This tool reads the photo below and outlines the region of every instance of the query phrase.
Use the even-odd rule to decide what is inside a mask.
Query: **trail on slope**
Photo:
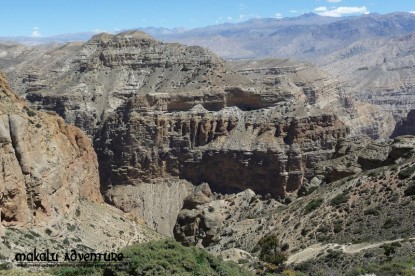
[[[374,243],[347,244],[336,244],[338,243],[321,244],[321,243],[310,246],[301,251],[289,256],[287,261],[287,265],[288,264],[298,263],[306,261],[315,257],[319,254],[329,249],[333,249],[340,250],[344,253],[349,254],[355,254],[367,249],[376,248],[388,243],[399,242],[406,240],[415,240],[415,237],[407,239],[397,239]]]

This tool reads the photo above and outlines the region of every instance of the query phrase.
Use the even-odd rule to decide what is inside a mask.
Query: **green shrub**
[[[364,215],[370,215],[377,216],[381,213],[378,212],[380,211],[375,208],[371,208],[369,209],[368,209],[364,211]]]
[[[125,257],[125,263],[119,267],[107,268],[106,275],[236,275],[251,275],[234,263],[228,263],[223,261],[201,249],[194,247],[186,247],[173,240],[163,240],[161,241],[153,241],[148,243],[135,245],[124,248],[121,251]]]
[[[26,108],[26,113],[31,117],[32,117],[36,115],[36,112],[29,108]]]
[[[394,218],[387,218],[385,221],[385,222],[383,226],[384,229],[389,229],[399,225],[399,223],[398,219]]]
[[[412,166],[411,166],[407,168],[400,171],[399,170],[398,176],[401,180],[404,179],[409,178],[415,171],[415,165],[414,165]]]
[[[389,256],[394,254],[396,252],[396,248],[403,246],[398,242],[392,242],[394,243],[385,244],[380,247],[384,249],[384,254],[389,257]]]
[[[268,235],[263,237],[258,241],[258,245],[260,249],[259,259],[267,263],[274,265],[278,267],[282,265],[287,259],[286,255],[282,253],[279,247],[279,242],[276,236],[277,235]]]
[[[405,197],[406,196],[410,196],[415,195],[415,184],[411,184],[404,192]]]
[[[63,244],[68,245],[70,244],[69,240],[70,239],[66,238],[63,240]]]
[[[76,227],[75,225],[72,225],[68,223],[67,226],[67,230],[72,232],[75,231]]]
[[[321,206],[324,201],[323,199],[313,199],[305,206],[304,210],[305,214],[308,214],[317,209]]]
[[[338,222],[334,224],[333,231],[334,233],[338,233],[342,231],[343,230],[343,226],[341,222]]]
[[[336,196],[331,200],[330,205],[334,206],[335,207],[340,205],[344,203],[347,203],[350,197],[346,192],[344,192]]]

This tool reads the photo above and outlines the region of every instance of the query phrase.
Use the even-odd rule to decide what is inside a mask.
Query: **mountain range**
[[[88,40],[62,43],[72,35],[44,39],[40,45],[25,45],[10,41],[0,43],[0,121],[0,246],[2,263],[11,261],[15,252],[24,252],[35,246],[60,251],[72,247],[80,252],[119,249],[127,245],[172,237],[186,246],[197,246],[228,261],[235,261],[250,272],[263,275],[288,269],[284,274],[303,273],[351,274],[358,275],[385,270],[394,274],[412,273],[415,237],[413,217],[415,213],[415,134],[414,62],[415,16],[406,12],[383,15],[370,14],[357,17],[336,18],[307,14],[295,18],[275,19],[256,19],[236,24],[226,24],[191,30],[146,29],[153,35],[139,30],[129,30],[114,34],[76,34]],[[172,255],[188,254],[177,243],[163,242],[147,246],[153,256],[152,267],[142,268],[155,273],[176,266],[164,260],[158,267],[155,260],[167,255],[164,246],[181,251]],[[222,266],[213,258],[201,253],[183,265],[190,274],[198,262],[209,263],[215,271]],[[125,267],[133,275],[145,272]],[[135,250],[126,248],[122,251],[136,256]]]

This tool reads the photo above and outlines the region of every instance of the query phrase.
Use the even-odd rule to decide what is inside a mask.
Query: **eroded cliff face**
[[[2,161],[0,186],[1,194],[1,221],[3,225],[23,225],[43,223],[69,214],[74,211],[80,198],[86,198],[93,202],[102,202],[102,197],[99,191],[98,165],[95,154],[90,141],[78,128],[66,125],[62,119],[32,110],[13,94],[9,91],[9,87],[3,76],[0,76],[1,93],[0,124],[1,157]]]
[[[367,39],[356,42],[347,47],[329,55],[317,61],[318,64],[344,82],[345,89],[353,98],[362,103],[368,103],[377,107],[376,117],[388,116],[387,120],[383,119],[377,120],[377,124],[367,130],[375,134],[377,129],[384,129],[380,138],[396,137],[397,133],[393,133],[395,126],[399,128],[403,121],[407,116],[409,111],[415,109],[415,82],[413,76],[415,60],[414,50],[415,34],[409,34],[404,36],[390,38],[376,39]],[[366,110],[366,108],[360,111],[364,115]],[[374,135],[373,138],[379,138],[379,136]]]
[[[262,86],[266,91],[273,91],[277,90],[285,101],[303,102],[317,107],[325,112],[332,114],[336,114],[341,121],[349,128],[351,136],[368,136],[373,139],[385,138],[389,138],[396,122],[391,111],[386,111],[374,103],[369,103],[365,101],[356,100],[351,92],[345,88],[350,82],[341,82],[326,72],[310,64],[300,63],[287,59],[265,59],[263,60],[230,61],[228,62],[233,70],[253,80],[258,86]]]
[[[317,176],[310,181],[314,188],[296,198],[292,196],[287,204],[282,204],[271,198],[259,195],[248,189],[240,193],[227,195],[213,195],[206,183],[198,187],[185,201],[184,208],[180,211],[174,231],[174,235],[177,240],[185,244],[197,244],[212,252],[231,256],[235,254],[226,250],[236,249],[247,251],[247,255],[259,255],[257,243],[265,235],[274,234],[278,237],[280,250],[289,256],[303,251],[307,259],[313,259],[318,253],[310,254],[310,251],[318,250],[319,246],[332,243],[328,248],[342,248],[338,244],[347,246],[351,241],[357,249],[371,244],[373,247],[380,246],[382,241],[394,241],[397,234],[403,239],[413,237],[413,221],[406,218],[414,216],[415,204],[413,193],[413,178],[415,166],[415,136],[399,136],[392,141],[379,143],[368,139],[361,142],[347,139],[340,142],[334,154],[335,158],[325,162],[320,162],[316,169]],[[343,253],[353,254],[358,253],[350,250]],[[304,248],[314,245],[314,250]],[[360,257],[364,263],[368,259]],[[238,259],[247,258],[241,255]],[[409,251],[414,250],[412,244]]]
[[[171,207],[172,216],[180,211],[182,201],[193,190],[189,182],[195,185],[207,182],[215,192],[240,191],[249,188],[258,193],[283,198],[307,185],[313,176],[314,167],[320,161],[330,159],[338,139],[349,135],[351,129],[347,124],[354,115],[347,110],[351,105],[338,82],[332,80],[329,75],[312,66],[290,61],[273,60],[228,64],[203,48],[164,43],[159,42],[140,32],[127,32],[116,35],[100,34],[83,44],[70,44],[49,51],[47,55],[34,57],[30,62],[32,68],[26,69],[19,65],[8,71],[19,90],[34,107],[57,112],[68,122],[75,124],[92,136],[100,165],[101,191],[112,204],[145,220],[152,227],[166,234],[172,233],[174,222],[161,218],[167,211],[159,206],[158,199]],[[157,200],[150,200],[161,185],[173,185],[170,196],[160,195]]]
[[[30,109],[23,100],[10,91],[10,87],[0,72],[0,239],[1,259],[12,257],[18,252],[27,252],[35,247],[39,250],[50,250],[58,253],[67,249],[69,241],[71,248],[82,252],[94,250],[114,250],[134,242],[143,242],[162,237],[120,210],[105,204],[101,193],[97,157],[90,139],[77,127],[66,124],[62,118]]]

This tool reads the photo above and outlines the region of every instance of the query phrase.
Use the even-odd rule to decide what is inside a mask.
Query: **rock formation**
[[[338,139],[348,136],[353,125],[353,111],[348,111],[352,105],[340,85],[327,74],[309,65],[285,60],[268,60],[260,62],[243,62],[227,64],[204,48],[162,43],[141,32],[126,32],[116,35],[100,34],[83,44],[69,44],[49,51],[47,55],[36,55],[24,65],[19,63],[7,71],[16,87],[35,108],[53,111],[62,116],[67,122],[75,124],[92,136],[100,165],[101,189],[110,203],[146,220],[148,225],[166,234],[172,233],[175,221],[160,220],[169,208],[173,216],[181,210],[180,202],[192,191],[191,186],[179,178],[197,185],[206,181],[215,192],[241,191],[249,188],[260,194],[269,194],[283,199],[287,194],[296,192],[314,177],[314,167],[319,161],[331,159]],[[159,188],[152,185],[174,185],[170,197],[159,196],[156,200],[149,200]],[[163,200],[168,208],[163,210],[157,200]]]
[[[100,192],[100,184],[97,158],[90,139],[77,127],[66,124],[62,118],[30,109],[24,101],[11,92],[3,74],[0,74],[0,158],[1,162],[0,173],[0,247],[2,254],[0,259],[16,253],[30,250],[34,247],[60,250],[68,245],[69,239],[73,239],[71,246],[82,251],[99,249],[103,250],[123,246],[133,241],[144,241],[161,237],[141,225],[128,218],[120,211],[103,203],[103,198]],[[111,220],[117,227],[110,227],[106,224]],[[125,235],[120,237],[119,231],[125,231]],[[96,230],[100,234],[93,234]]]
[[[66,125],[61,118],[34,111],[26,106],[23,101],[10,92],[9,87],[2,76],[0,76],[1,92],[1,131],[0,136],[2,145],[1,194],[1,220],[3,225],[22,225],[35,224],[73,212],[77,201],[81,198],[86,198],[93,202],[103,202],[99,189],[98,166],[96,155],[88,138],[76,127]]]
[[[383,241],[391,241],[401,238],[413,238],[413,220],[406,219],[413,216],[415,208],[413,179],[415,168],[415,136],[399,136],[393,142],[381,143],[368,140],[359,145],[354,141],[342,141],[335,151],[336,158],[322,163],[316,168],[318,176],[311,181],[314,187],[298,198],[292,197],[284,205],[272,199],[255,194],[251,189],[236,194],[224,195],[212,195],[206,186],[196,191],[186,199],[184,209],[180,211],[174,233],[176,239],[186,244],[198,244],[210,251],[218,253],[236,248],[248,252],[253,255],[258,255],[257,240],[266,235],[275,234],[279,241],[279,246],[284,254],[291,256],[309,246],[319,247],[323,244],[331,243],[338,249],[352,241],[356,248],[374,248],[381,245]],[[355,261],[364,262],[372,257],[361,256]],[[413,249],[412,242],[406,252],[408,255]],[[330,251],[321,250],[321,254],[329,254]],[[349,250],[349,254],[360,252]],[[327,259],[324,265],[329,265]]]
[[[377,106],[381,113],[393,115],[393,124],[390,119],[384,122],[384,128],[389,130],[388,136],[396,136],[398,133],[392,133],[395,127],[399,128],[403,121],[407,116],[409,111],[415,109],[415,97],[414,99],[415,82],[413,76],[414,64],[415,60],[414,51],[415,34],[410,34],[404,36],[385,39],[365,39],[354,43],[319,60],[318,64],[344,82],[345,89],[355,100]]]
[[[192,192],[192,186],[207,182],[213,191],[222,193],[237,192],[250,189],[261,195],[269,194],[281,199],[308,188],[316,174],[315,168],[318,163],[333,158],[339,139],[357,135],[371,128],[375,134],[380,132],[376,122],[389,122],[383,117],[376,118],[370,107],[360,105],[352,101],[339,82],[314,66],[289,60],[237,61],[226,63],[206,49],[158,42],[142,32],[126,32],[117,35],[101,34],[84,43],[73,43],[50,49],[42,54],[35,54],[23,63],[15,64],[7,70],[13,84],[34,108],[57,112],[69,123],[73,123],[84,130],[93,139],[100,168],[101,190],[107,201],[147,223],[150,227],[170,236],[176,221],[171,218],[176,216],[182,207],[182,201]],[[362,110],[368,114],[363,117],[359,115]],[[172,193],[157,193],[166,189]]]

